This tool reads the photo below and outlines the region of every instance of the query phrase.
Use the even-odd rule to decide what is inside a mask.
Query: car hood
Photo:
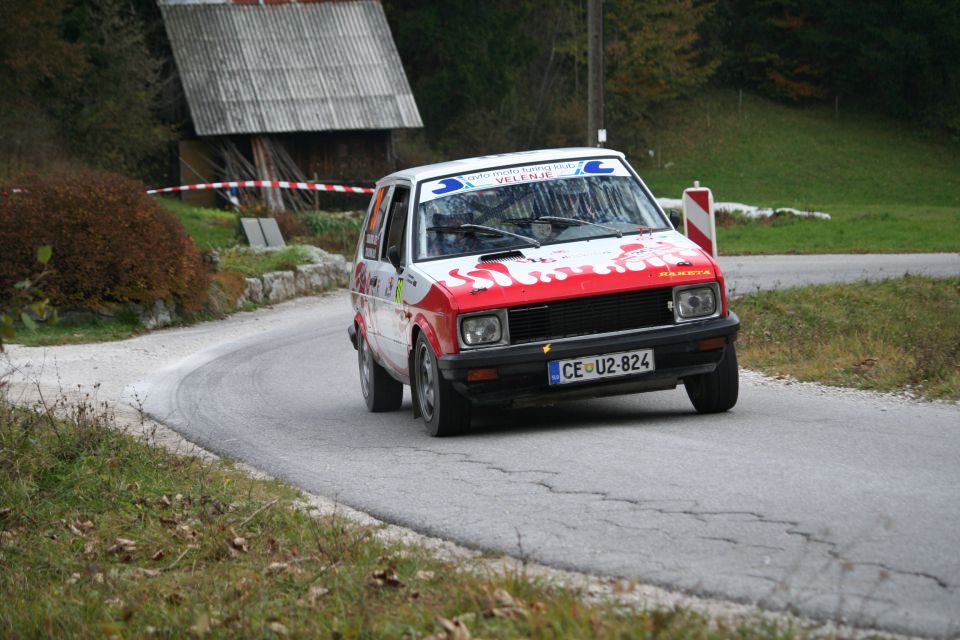
[[[538,247],[520,247],[513,251],[485,255],[483,261],[476,255],[415,263],[416,270],[446,289],[456,301],[460,312],[536,303],[560,299],[719,280],[720,275],[716,262],[689,239],[670,230],[650,235],[601,238]]]

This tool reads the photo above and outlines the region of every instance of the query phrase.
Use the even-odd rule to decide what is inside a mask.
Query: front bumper
[[[528,406],[570,399],[596,397],[674,388],[684,377],[713,372],[728,346],[735,341],[740,322],[736,314],[731,312],[727,317],[651,330],[583,337],[551,343],[549,351],[545,353],[543,344],[520,345],[473,350],[440,357],[438,364],[442,376],[451,382],[457,391],[478,404],[504,404],[512,406]],[[655,368],[652,372],[587,382],[551,386],[548,381],[548,361],[626,351],[653,348]],[[470,369],[497,369],[497,380],[467,381]],[[722,337],[724,345],[702,345],[702,341]]]

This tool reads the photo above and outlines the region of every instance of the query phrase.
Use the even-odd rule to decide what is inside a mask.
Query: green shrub
[[[292,212],[285,211],[275,212],[273,216],[277,223],[283,237],[289,241],[295,238],[303,238],[311,235],[311,230],[302,217]]]
[[[21,179],[16,186],[25,190],[0,200],[0,298],[7,299],[16,283],[28,277],[36,267],[36,246],[50,245],[56,258],[42,287],[51,304],[64,308],[95,308],[117,304],[138,303],[148,305],[159,299],[172,300],[185,312],[199,311],[206,299],[209,277],[204,269],[200,254],[180,223],[148,196],[142,183],[112,173],[88,171],[62,176],[32,177]]]
[[[55,325],[57,321],[57,314],[56,309],[48,309],[49,300],[43,297],[42,291],[36,288],[36,284],[48,275],[47,266],[52,256],[52,249],[49,245],[39,248],[37,252],[37,261],[43,268],[34,277],[17,282],[14,286],[12,296],[0,298],[0,352],[4,352],[4,341],[16,338],[16,322],[18,321],[32,331],[36,330],[36,321],[41,320]]]
[[[303,220],[312,231],[315,237],[315,244],[326,250],[345,255],[351,255],[356,246],[363,220],[364,213],[360,211],[349,211],[345,212],[310,212],[303,215]]]
[[[237,272],[247,277],[259,277],[268,272],[281,271],[294,271],[297,266],[310,263],[314,261],[313,255],[309,247],[301,245],[289,245],[281,248],[232,247],[221,252],[219,267],[221,271]]]
[[[237,308],[237,303],[246,291],[246,277],[241,273],[233,271],[219,271],[213,275],[206,310],[216,317],[221,317]]]

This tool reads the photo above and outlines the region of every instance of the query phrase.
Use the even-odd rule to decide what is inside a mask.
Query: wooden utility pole
[[[279,174],[270,147],[270,143],[266,136],[251,136],[251,145],[257,173],[257,179],[271,181],[279,180]],[[279,189],[263,187],[262,192],[265,204],[270,212],[284,211],[283,199]]]
[[[598,136],[598,131],[604,128],[603,115],[603,91],[604,71],[603,48],[603,0],[588,0],[588,93],[587,142],[588,146],[601,146]]]

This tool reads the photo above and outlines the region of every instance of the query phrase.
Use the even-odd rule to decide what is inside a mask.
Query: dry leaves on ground
[[[521,603],[517,600],[508,592],[504,589],[498,587],[491,595],[491,606],[484,610],[484,616],[488,617],[511,618],[524,617],[528,613]]]
[[[378,587],[387,586],[397,588],[402,587],[403,583],[399,579],[394,568],[392,567],[387,567],[387,568],[375,571],[370,576],[370,580],[372,584]]]
[[[112,554],[129,553],[127,554],[137,551],[137,544],[135,540],[117,537],[115,540],[113,545],[108,549],[108,553]]]
[[[458,619],[452,620],[441,617],[437,618],[437,624],[443,630],[439,633],[429,636],[424,640],[471,640],[471,635],[469,629],[463,621]]]

